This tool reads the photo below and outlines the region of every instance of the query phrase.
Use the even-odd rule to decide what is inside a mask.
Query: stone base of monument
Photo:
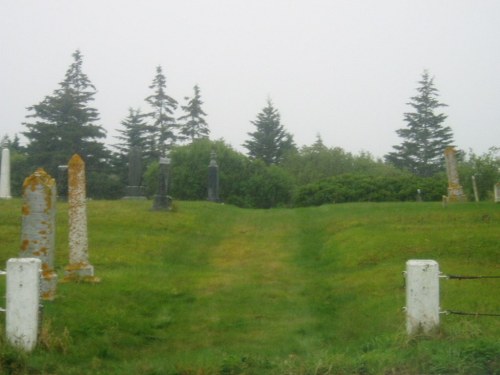
[[[130,200],[145,200],[146,198],[144,194],[144,188],[141,186],[127,186],[125,191],[126,195],[121,199]]]
[[[79,263],[73,264],[68,265],[65,269],[65,275],[62,282],[70,282],[74,281],[81,282],[97,283],[101,281],[100,278],[94,276],[94,267],[89,264],[84,264]]]
[[[463,186],[457,185],[459,186],[449,187],[448,190],[448,202],[452,203],[455,202],[465,202],[467,201],[467,197],[464,193],[462,187]]]
[[[154,197],[154,201],[153,205],[152,210],[156,211],[159,210],[171,210],[172,206],[172,199],[170,196],[166,195],[155,195]]]
[[[40,290],[42,299],[50,301],[55,299],[56,295],[56,290],[58,277],[55,271],[42,271],[41,286]]]

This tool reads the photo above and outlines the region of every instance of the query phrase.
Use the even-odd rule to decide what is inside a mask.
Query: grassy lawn
[[[439,203],[414,203],[344,204],[295,209],[251,210],[203,202],[175,202],[175,212],[151,212],[151,201],[89,201],[88,208],[90,261],[102,282],[98,284],[71,283],[58,285],[57,300],[44,303],[44,321],[40,344],[32,354],[26,355],[11,348],[1,338],[0,373],[67,374],[472,374],[500,374],[500,317],[442,316],[441,328],[436,334],[408,339],[405,333],[403,270],[408,259],[435,259],[445,274],[500,275],[500,205],[491,203],[449,205],[446,209]],[[500,280],[489,279],[468,281],[442,280],[441,285],[441,309],[500,313]],[[0,200],[0,264],[19,253],[21,200]],[[67,260],[67,205],[58,202],[56,266],[61,278]],[[0,288],[3,294],[6,283],[2,280]]]

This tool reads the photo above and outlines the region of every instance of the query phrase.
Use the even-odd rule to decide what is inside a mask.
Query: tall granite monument
[[[142,174],[142,151],[140,147],[135,146],[130,149],[129,154],[128,186],[126,188],[126,196],[122,199],[145,199],[143,186],[141,186]]]
[[[211,151],[211,156],[210,163],[208,169],[208,200],[214,202],[219,202],[219,170],[218,165],[216,159],[216,155],[215,151]]]

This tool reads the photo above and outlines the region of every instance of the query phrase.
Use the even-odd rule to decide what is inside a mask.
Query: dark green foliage
[[[285,206],[290,204],[293,186],[293,181],[288,173],[278,166],[274,165],[266,165],[262,160],[255,160],[247,165],[245,173],[243,174],[246,178],[241,181],[242,193],[238,196],[231,196],[227,203],[231,203],[241,207],[262,208],[268,208]]]
[[[27,109],[34,112],[26,117],[36,120],[31,123],[24,123],[28,130],[22,134],[29,140],[26,149],[29,162],[33,169],[37,167],[42,167],[54,177],[57,173],[57,166],[66,164],[73,154],[77,153],[83,158],[88,168],[99,168],[110,154],[99,140],[106,137],[104,129],[95,123],[99,120],[98,111],[89,105],[94,99],[96,89],[82,70],[83,59],[81,53],[77,50],[73,55],[74,61],[70,66],[59,88],[55,90],[53,94],[45,97],[43,101]]]
[[[451,146],[453,142],[453,137],[451,128],[442,124],[448,116],[441,113],[434,113],[438,108],[446,106],[437,100],[438,95],[438,91],[434,86],[433,78],[430,77],[428,72],[424,71],[421,81],[419,81],[420,87],[417,88],[418,95],[411,98],[411,102],[407,103],[414,109],[414,112],[409,112],[404,114],[404,120],[407,124],[407,127],[395,131],[403,140],[402,144],[393,146],[394,151],[386,155],[386,160],[398,167],[409,171],[419,176],[431,176],[435,173],[443,170],[443,157],[444,150],[447,146]]]
[[[147,133],[148,129],[145,121],[146,115],[141,113],[140,109],[129,108],[128,116],[121,122],[122,128],[117,130],[121,135],[115,137],[121,141],[113,146],[119,151],[119,153],[127,156],[132,147],[140,147],[143,153],[147,154]]]
[[[191,98],[185,97],[187,104],[181,107],[185,114],[177,119],[181,121],[180,132],[183,138],[188,139],[191,143],[196,139],[208,137],[210,132],[206,121],[204,117],[206,114],[201,107],[203,103],[198,85],[194,85],[194,96]]]
[[[278,110],[274,108],[272,102],[268,99],[267,106],[257,116],[257,120],[250,122],[256,127],[256,131],[248,134],[251,138],[245,142],[243,146],[248,149],[248,155],[253,159],[257,159],[261,160],[268,165],[273,164],[280,164],[287,153],[295,151],[296,148],[291,135],[285,131],[283,126],[280,121],[280,116]]]
[[[174,116],[174,112],[177,107],[177,101],[166,94],[166,78],[162,71],[162,66],[156,67],[156,74],[149,88],[153,90],[153,94],[149,96],[144,100],[152,107],[152,111],[147,115],[152,119],[152,123],[149,127],[149,131],[148,148],[153,151],[156,157],[163,155],[170,149],[177,139],[176,131],[178,127]]]
[[[446,191],[447,184],[445,175],[437,175],[431,178],[423,178],[411,175],[387,176],[374,176],[345,174],[311,184],[300,187],[294,199],[295,206],[307,206],[327,204],[331,203],[362,202],[403,201],[416,201],[418,197],[417,189],[420,189],[422,201],[435,201],[440,200],[442,196]]]
[[[303,185],[316,182],[330,177],[345,174],[388,175],[400,174],[400,171],[391,166],[373,158],[369,153],[361,153],[355,156],[339,147],[331,148],[326,147],[318,135],[318,140],[311,146],[303,146],[299,152],[287,155],[281,166],[294,178],[298,185]]]
[[[460,182],[464,189],[470,200],[474,200],[474,196],[472,182],[472,176],[474,176],[477,185],[478,195],[480,200],[486,200],[493,199],[493,192],[494,184],[500,181],[500,148],[496,147],[492,147],[488,152],[482,155],[477,155],[471,151],[470,153],[465,155],[464,159],[459,164],[459,170]]]

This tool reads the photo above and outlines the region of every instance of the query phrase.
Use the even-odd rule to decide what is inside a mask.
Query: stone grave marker
[[[216,155],[215,151],[211,151],[211,156],[210,163],[208,169],[208,200],[214,202],[219,202],[219,170],[218,165],[216,159]]]
[[[171,209],[172,198],[168,196],[169,173],[170,165],[170,158],[166,157],[160,157],[159,162],[159,180],[158,193],[155,195],[152,210],[156,211],[169,210]]]
[[[462,202],[467,200],[462,187],[459,182],[459,178],[457,166],[456,153],[455,149],[452,147],[447,147],[444,153],[446,162],[446,166],[448,181],[448,202]]]
[[[69,264],[65,269],[65,281],[80,281],[97,282],[100,280],[94,276],[94,267],[89,263],[88,256],[88,240],[87,225],[85,177],[85,164],[79,154],[73,155],[68,164],[68,207],[69,229]]]
[[[55,180],[40,167],[30,176],[26,178],[23,184],[22,228],[21,231],[21,244],[19,256],[22,258],[35,258],[40,259],[41,263],[42,276],[41,289],[41,297],[45,300],[54,300],[56,293],[57,279],[57,275],[54,269],[55,236],[56,196],[56,187]]]
[[[10,150],[4,145],[2,145],[2,154],[0,170],[0,199],[11,199],[10,180]]]
[[[128,185],[126,188],[126,196],[122,199],[147,199],[144,195],[143,187],[141,186],[142,172],[142,152],[140,147],[135,146],[130,149],[129,154],[129,162]]]

